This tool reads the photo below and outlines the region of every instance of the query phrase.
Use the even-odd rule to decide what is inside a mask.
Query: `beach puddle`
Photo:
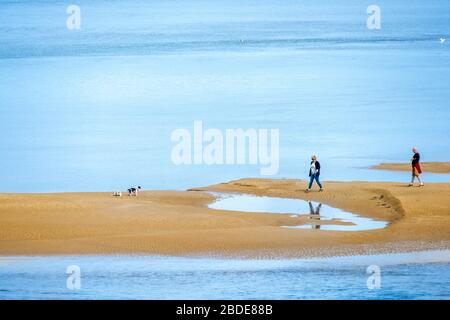
[[[361,216],[317,202],[294,199],[236,194],[231,194],[213,193],[219,198],[207,207],[212,209],[248,212],[287,214],[293,219],[303,219],[298,225],[283,227],[290,228],[319,230],[340,231],[361,231],[378,229],[382,229],[388,225],[388,221],[377,220]],[[307,221],[303,220],[305,216],[309,219]]]

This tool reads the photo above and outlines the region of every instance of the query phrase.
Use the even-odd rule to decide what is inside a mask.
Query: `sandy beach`
[[[112,197],[111,193],[4,194],[0,194],[0,255],[120,254],[207,255],[253,257],[289,257],[356,254],[450,248],[450,183],[429,183],[423,188],[416,187],[410,188],[401,183],[347,182],[325,182],[325,192],[304,193],[305,181],[293,180],[242,179],[236,181],[192,189],[188,191],[143,191],[136,197]],[[315,200],[356,214],[390,221],[387,228],[376,230],[355,232],[288,229],[280,226],[298,225],[306,217],[294,218],[287,215],[235,212],[208,209],[207,204],[214,201],[214,196],[204,191],[234,192],[269,196]]]
[[[424,172],[439,173],[450,173],[450,162],[421,162],[421,166]],[[411,163],[383,163],[370,167],[372,169],[382,170],[399,171],[411,171]]]

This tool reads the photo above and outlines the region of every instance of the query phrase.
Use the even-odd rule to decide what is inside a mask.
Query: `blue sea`
[[[0,299],[264,299],[450,299],[450,251],[415,252],[411,253],[305,259],[275,260],[248,260],[199,257],[124,256],[0,257]]]
[[[340,0],[295,1],[291,0],[150,0],[74,0],[80,9],[80,30],[66,28],[68,2],[59,0],[9,0],[0,2],[0,192],[115,191],[138,185],[146,189],[183,189],[247,177],[260,177],[260,165],[175,165],[171,159],[171,133],[177,129],[193,130],[194,121],[201,121],[206,129],[278,129],[280,136],[280,168],[274,178],[307,178],[310,155],[316,154],[322,163],[322,180],[409,181],[409,173],[367,170],[368,166],[382,162],[407,162],[411,157],[411,147],[418,146],[424,161],[450,161],[450,124],[450,2],[446,0],[380,0],[376,2],[381,11],[381,30],[371,30],[366,27],[367,8],[374,1]],[[0,299],[119,299],[331,299],[449,299],[450,277],[448,251],[429,253],[321,259],[253,260],[183,257],[130,256],[0,257]],[[368,290],[366,269],[371,263],[381,267],[381,288]],[[81,289],[73,291],[66,287],[68,265],[80,266]],[[450,175],[424,174],[424,181],[450,181]]]
[[[306,178],[310,154],[316,154],[322,165],[322,180],[368,180],[409,181],[409,174],[366,170],[367,166],[385,161],[410,161],[412,145],[419,147],[423,161],[448,161],[450,157],[450,140],[448,132],[450,120],[450,39],[442,43],[439,38],[450,38],[450,1],[376,1],[381,11],[381,30],[369,30],[366,26],[368,1],[323,1],[263,0],[256,1],[158,0],[75,1],[81,11],[81,29],[72,31],[66,28],[68,1],[51,0],[45,1],[0,1],[0,192],[42,192],[120,190],[133,185],[141,185],[146,189],[182,189],[247,177],[260,177],[260,165],[175,165],[171,160],[171,133],[178,128],[192,129],[195,120],[202,121],[205,128],[280,129],[280,169],[275,178]],[[424,181],[450,181],[450,175],[425,174]]]

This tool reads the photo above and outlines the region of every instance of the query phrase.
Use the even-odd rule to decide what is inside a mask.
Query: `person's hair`
[[[317,160],[317,157],[314,155],[312,155],[311,159],[313,160]]]

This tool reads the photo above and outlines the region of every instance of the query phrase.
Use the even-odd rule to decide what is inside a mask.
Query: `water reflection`
[[[324,230],[329,231],[359,231],[381,229],[387,226],[388,221],[376,220],[362,216],[323,204],[312,201],[308,201],[297,199],[293,199],[251,195],[245,194],[235,194],[213,193],[218,199],[207,206],[212,209],[251,212],[289,214],[291,218],[302,217],[309,217],[306,221],[301,220],[302,224],[293,226],[284,226],[288,228]],[[319,224],[326,220],[326,224]]]
[[[308,201],[309,206],[310,210],[310,219],[312,219],[311,228],[314,229],[320,229],[320,224],[317,224],[316,221],[320,221],[320,211],[322,204],[323,203],[319,203],[315,209],[311,201]]]

